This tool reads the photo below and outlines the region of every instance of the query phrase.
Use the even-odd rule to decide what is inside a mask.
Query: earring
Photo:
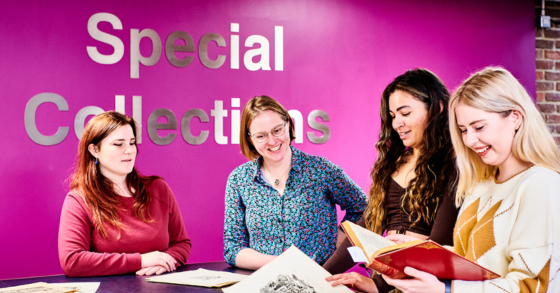
[[[95,162],[95,165],[99,164],[98,163],[98,158],[96,156],[95,160],[96,158]]]

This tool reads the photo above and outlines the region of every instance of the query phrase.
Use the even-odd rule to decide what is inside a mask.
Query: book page
[[[370,259],[374,253],[378,250],[382,248],[390,246],[395,245],[395,243],[385,238],[380,235],[366,229],[358,225],[348,221],[344,223],[349,225],[357,238],[363,249],[365,254]]]
[[[221,287],[239,282],[247,277],[247,275],[237,274],[228,272],[207,270],[201,268],[197,270],[181,272],[162,275],[145,279],[150,282],[169,283],[174,284],[208,287]]]
[[[255,272],[244,280],[228,288],[222,288],[223,292],[228,293],[268,293],[279,292],[302,293],[351,293],[352,291],[343,285],[333,287],[324,279],[332,274],[330,274],[313,260],[294,246],[291,247],[275,259]]]

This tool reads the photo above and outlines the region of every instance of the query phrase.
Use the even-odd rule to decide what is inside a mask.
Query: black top
[[[398,234],[403,234],[407,231],[429,236],[432,229],[431,225],[421,221],[411,227],[411,222],[409,216],[410,210],[407,204],[404,211],[401,207],[401,201],[406,191],[406,189],[400,186],[395,180],[391,179],[390,186],[387,193],[386,206],[385,210],[386,210],[387,231],[396,230]]]

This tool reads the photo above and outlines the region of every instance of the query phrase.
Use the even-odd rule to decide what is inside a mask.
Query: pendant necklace
[[[284,177],[284,176],[291,167],[291,162],[290,165],[288,167],[282,174],[279,178],[275,179],[273,185],[274,183],[274,188],[278,188],[278,187],[280,183],[280,179]],[[272,177],[272,174],[264,164],[263,162],[263,165],[265,169],[270,176]]]

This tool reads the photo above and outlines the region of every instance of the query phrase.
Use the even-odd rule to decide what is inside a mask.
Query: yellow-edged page
[[[368,259],[368,263],[371,263],[373,259],[373,255],[379,250],[383,248],[396,245],[395,243],[387,239],[380,235],[358,225],[348,221],[342,223],[344,231],[351,240],[354,245],[361,248]]]

